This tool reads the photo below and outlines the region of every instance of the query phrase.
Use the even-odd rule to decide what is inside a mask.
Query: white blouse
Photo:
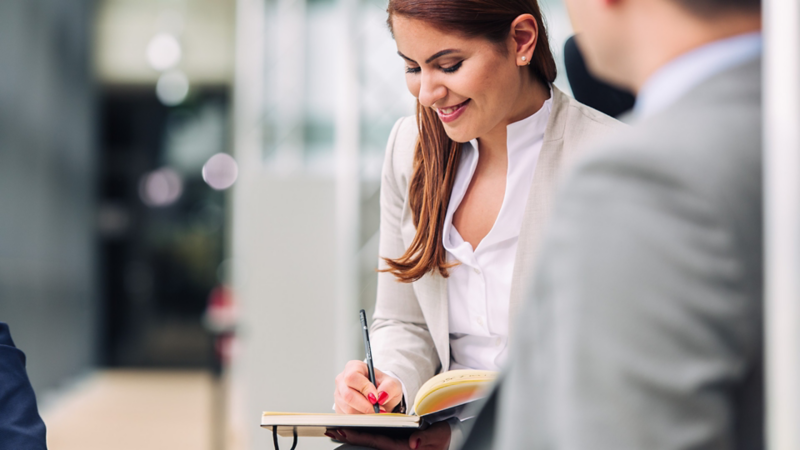
[[[551,112],[553,95],[551,90],[550,97],[536,113],[507,127],[508,172],[506,188],[502,206],[494,225],[475,250],[463,240],[452,223],[452,218],[466,192],[478,162],[478,143],[476,139],[462,146],[462,152],[443,229],[443,243],[450,261],[457,259],[461,264],[449,269],[448,288],[451,361],[450,369],[470,369],[499,370],[506,359],[511,281],[519,233],[545,130]],[[456,448],[461,432],[456,422],[450,422],[453,435],[450,448]],[[383,370],[386,374],[400,380],[404,397],[408,403],[408,393],[402,380],[391,371]]]
[[[443,243],[450,261],[457,261],[461,264],[450,269],[447,283],[448,293],[451,360],[450,369],[472,369],[499,370],[506,361],[509,326],[509,309],[512,275],[522,221],[552,105],[552,92],[550,97],[536,113],[507,127],[508,168],[506,189],[501,209],[492,228],[475,249],[461,237],[451,221],[469,186],[477,165],[480,152],[477,139],[462,146],[462,154],[451,195],[443,230]]]

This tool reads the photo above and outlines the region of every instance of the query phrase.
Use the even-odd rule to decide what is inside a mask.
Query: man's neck
[[[682,10],[666,10],[664,15],[637,25],[648,31],[639,33],[643,38],[634,46],[636,57],[630,59],[636,63],[631,67],[630,88],[638,93],[644,84],[661,68],[682,55],[712,42],[747,33],[761,31],[761,15],[750,13],[734,12],[717,16],[712,19],[691,16]],[[680,17],[668,17],[671,15]]]

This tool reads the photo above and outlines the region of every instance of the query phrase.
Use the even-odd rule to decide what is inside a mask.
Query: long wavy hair
[[[380,271],[392,273],[401,282],[414,282],[430,272],[437,271],[444,277],[448,277],[448,269],[455,265],[447,262],[447,257],[442,240],[443,226],[460,157],[462,144],[450,139],[435,111],[422,105],[417,101],[416,112],[419,135],[414,154],[413,173],[409,187],[409,203],[412,211],[416,234],[411,244],[403,255],[396,259],[384,258],[389,268]],[[556,77],[556,67],[537,0],[389,0],[387,23],[393,34],[392,19],[397,16],[423,21],[439,29],[469,38],[484,38],[502,47],[510,33],[512,22],[522,14],[532,14],[538,26],[538,36],[529,68],[531,77],[544,84],[552,83]]]

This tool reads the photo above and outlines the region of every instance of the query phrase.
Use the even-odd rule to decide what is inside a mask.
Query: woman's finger
[[[444,450],[450,447],[451,432],[450,425],[446,422],[439,422],[424,430],[412,433],[407,442],[408,447],[413,450]]]
[[[376,370],[377,396],[378,404],[385,408],[388,411],[393,411],[397,405],[401,402],[403,396],[402,385],[399,380]]]
[[[326,436],[330,437],[330,438],[340,442],[346,442],[346,440],[344,436],[340,433],[340,430],[336,429],[327,429],[325,433]]]
[[[364,397],[362,393],[351,388],[345,385],[341,385],[337,390],[335,397],[335,402],[345,414],[367,414],[374,413],[374,409],[371,403]]]
[[[336,387],[335,396],[334,394],[337,411],[348,414],[361,413],[359,414],[374,413],[374,409],[372,405],[377,403],[378,392],[376,388],[370,381],[368,377],[368,370],[364,361],[349,361],[345,367],[344,371],[337,376],[335,381]]]
[[[358,361],[351,361],[346,367],[343,376],[343,382],[350,388],[360,392],[371,404],[377,401],[377,390],[368,377],[368,370],[365,363]]]

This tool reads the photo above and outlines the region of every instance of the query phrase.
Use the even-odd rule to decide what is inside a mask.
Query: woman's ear
[[[521,66],[529,64],[532,58],[535,47],[538,40],[538,25],[534,17],[530,14],[522,14],[512,22],[510,33],[511,44],[514,48],[514,53],[517,65]]]

